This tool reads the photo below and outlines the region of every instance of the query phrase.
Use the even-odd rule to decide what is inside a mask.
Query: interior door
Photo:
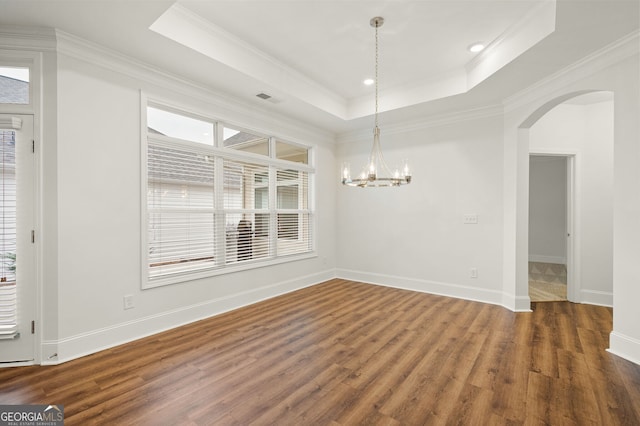
[[[34,360],[35,348],[34,328],[36,299],[35,236],[34,232],[35,216],[35,158],[33,140],[33,117],[29,115],[14,115],[0,114],[0,307],[0,363],[14,363]]]

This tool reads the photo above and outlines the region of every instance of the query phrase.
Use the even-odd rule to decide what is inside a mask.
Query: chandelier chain
[[[379,107],[378,100],[378,77],[379,55],[378,50],[379,52],[378,41],[378,29],[379,25],[377,23],[375,26],[375,128],[378,128],[378,111]]]

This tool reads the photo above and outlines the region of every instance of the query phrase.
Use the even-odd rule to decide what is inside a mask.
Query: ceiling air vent
[[[272,96],[265,93],[260,93],[256,95],[257,97],[267,101],[273,104],[278,104],[283,101],[282,100],[277,98],[272,97]]]

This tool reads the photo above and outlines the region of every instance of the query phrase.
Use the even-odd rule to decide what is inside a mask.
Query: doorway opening
[[[569,273],[573,259],[569,256],[570,230],[572,219],[570,215],[573,190],[572,167],[573,157],[564,155],[530,154],[529,161],[529,247],[528,270],[528,291],[531,302],[568,301]]]

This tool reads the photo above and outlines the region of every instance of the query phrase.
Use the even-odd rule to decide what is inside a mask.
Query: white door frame
[[[39,291],[37,249],[35,242],[35,234],[37,219],[38,172],[35,152],[35,129],[34,116],[30,114],[0,114],[0,128],[14,130],[21,136],[16,137],[16,162],[18,170],[26,170],[26,173],[18,171],[16,177],[18,185],[16,191],[18,223],[16,230],[17,257],[18,309],[18,333],[16,339],[0,340],[0,348],[4,349],[0,362],[2,367],[33,364],[38,362],[39,335],[35,326],[39,317]]]
[[[43,358],[42,354],[43,346],[43,323],[45,316],[43,310],[44,281],[43,276],[44,267],[43,258],[43,212],[43,163],[42,154],[43,128],[42,119],[44,108],[42,102],[44,81],[48,79],[52,85],[55,81],[55,72],[44,79],[43,70],[44,52],[39,50],[32,44],[14,43],[10,41],[8,48],[0,48],[0,65],[10,67],[29,68],[29,104],[0,104],[0,114],[31,116],[33,120],[34,158],[34,174],[35,184],[33,196],[34,207],[35,251],[35,257],[33,266],[35,277],[35,301],[36,307],[34,316],[35,324],[33,360],[25,364],[41,364]],[[53,294],[57,293],[57,279],[53,279]],[[15,365],[23,365],[26,363],[18,363]],[[10,366],[10,364],[4,364],[1,366]]]

